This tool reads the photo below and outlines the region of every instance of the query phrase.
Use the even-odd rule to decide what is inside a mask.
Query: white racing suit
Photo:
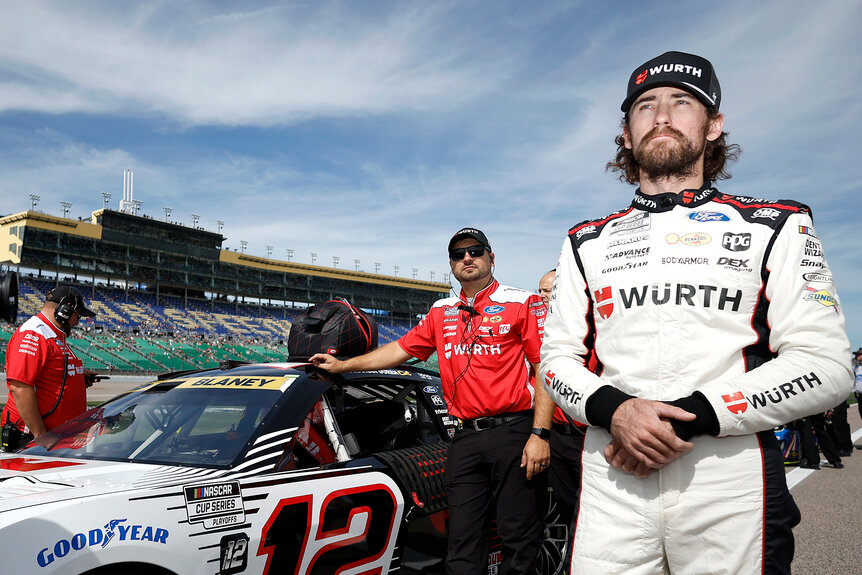
[[[542,347],[541,377],[552,397],[574,420],[588,424],[582,464],[582,488],[574,534],[572,574],[718,574],[788,573],[793,553],[792,527],[799,522],[799,512],[786,486],[782,457],[772,427],[833,407],[851,392],[850,348],[833,280],[806,206],[795,202],[727,196],[708,185],[701,189],[647,197],[638,190],[631,206],[602,219],[572,227],[561,251]],[[674,421],[678,435],[693,441],[694,449],[643,480],[610,466],[603,457],[613,410],[629,396],[671,402],[699,416],[684,434]],[[593,347],[600,365],[595,374],[583,366]]]

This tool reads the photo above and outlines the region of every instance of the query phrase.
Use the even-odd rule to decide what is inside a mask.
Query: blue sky
[[[286,259],[286,249],[294,250],[293,261],[322,264],[353,269],[358,258],[360,269],[404,276],[441,280],[448,269],[444,245],[455,230],[469,224],[485,230],[497,255],[497,277],[503,282],[533,290],[542,273],[554,266],[566,229],[585,219],[600,216],[628,204],[633,190],[603,169],[614,153],[626,80],[635,66],[667,50],[694,52],[712,60],[722,85],[725,128],[744,151],[722,192],[809,202],[841,295],[853,346],[862,346],[862,304],[860,179],[852,171],[862,115],[860,102],[862,1],[803,1],[673,2],[242,2],[0,2],[0,214],[28,210],[30,193],[41,196],[37,209],[60,216],[62,200],[72,202],[71,217],[85,217],[102,206],[101,191],[111,192],[110,208],[118,209],[125,169],[134,170],[135,193],[143,213],[162,220],[165,206],[172,207],[171,220],[190,225],[195,212],[202,227],[215,231],[221,219],[227,247],[262,256]]]

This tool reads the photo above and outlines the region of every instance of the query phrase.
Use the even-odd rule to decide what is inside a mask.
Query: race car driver
[[[547,312],[539,296],[517,288],[500,285],[493,277],[495,255],[483,231],[465,227],[452,237],[448,246],[451,271],[463,288],[458,296],[438,300],[419,324],[403,337],[365,355],[340,361],[327,354],[315,354],[310,360],[326,371],[336,373],[394,367],[413,357],[425,360],[437,351],[444,397],[450,414],[462,421],[448,452],[445,476],[449,511],[449,532],[445,572],[450,575],[480,575],[488,572],[488,523],[494,506],[497,532],[502,541],[501,574],[533,574],[543,527],[542,506],[547,486],[545,470],[550,459],[549,436],[554,405],[541,386],[534,387],[532,373],[537,372],[542,331],[539,324]]]
[[[6,372],[9,395],[8,402],[0,415],[0,421],[4,426],[4,448],[11,449],[30,440],[32,435],[38,444],[50,448],[55,439],[47,431],[86,410],[86,389],[96,381],[96,372],[84,369],[82,362],[68,345],[66,339],[81,317],[94,317],[95,313],[86,307],[83,296],[76,288],[69,286],[58,286],[49,293],[41,311],[21,325],[9,341],[6,357]],[[15,438],[11,445],[8,440]]]
[[[553,399],[575,420],[588,424],[582,462],[582,488],[573,545],[572,574],[719,574],[789,573],[794,548],[791,528],[799,522],[799,512],[785,484],[783,459],[771,428],[836,405],[850,391],[849,349],[840,302],[808,207],[798,202],[733,196],[720,192],[711,182],[729,176],[724,164],[738,155],[738,147],[726,144],[718,81],[710,61],[691,54],[667,52],[641,65],[632,73],[623,105],[624,120],[615,160],[608,165],[623,181],[640,184],[631,205],[610,215],[573,226],[562,246],[542,350],[541,375]],[[592,341],[600,367],[595,374],[583,365]]]

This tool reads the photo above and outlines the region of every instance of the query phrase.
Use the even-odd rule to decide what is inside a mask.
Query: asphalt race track
[[[788,467],[787,480],[794,498],[802,513],[802,522],[794,529],[796,548],[792,571],[797,575],[847,575],[862,572],[862,450],[855,450],[853,456],[843,459],[844,469],[822,468],[818,471]],[[99,402],[153,379],[141,376],[112,376],[111,379],[96,383],[88,392],[88,402]],[[853,443],[862,447],[862,422],[856,405],[851,405],[848,411],[848,419],[853,430]],[[7,391],[6,385],[0,385],[0,403],[5,403]],[[5,373],[0,373],[0,381],[5,382]]]

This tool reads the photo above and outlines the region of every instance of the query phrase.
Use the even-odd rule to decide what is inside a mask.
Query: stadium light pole
[[[41,199],[39,195],[34,194],[30,194],[29,197],[31,201],[31,211],[35,211],[36,204],[37,204],[40,199]]]
[[[193,225],[192,227],[196,229],[198,223],[200,219],[200,215],[192,213],[191,215],[192,219]]]
[[[312,265],[315,265],[317,258],[318,254],[313,252],[311,254]]]
[[[289,249],[286,249],[287,260],[290,261],[292,260],[292,257],[294,253],[294,251],[295,250],[287,248]]]
[[[398,273],[400,269],[401,268],[397,265],[394,265],[396,266],[393,266],[394,272],[394,276],[398,277]]]
[[[240,240],[241,249],[241,253],[244,253],[247,246],[248,242],[244,240]]]
[[[101,195],[103,199],[103,209],[107,209],[108,204],[111,197],[111,193],[103,191],[102,190]]]
[[[412,278],[415,279],[417,278],[418,270],[419,272],[418,268],[412,268]]]
[[[337,268],[340,260],[340,257],[338,256],[332,256],[333,266],[335,268]]]
[[[70,210],[72,203],[67,201],[60,201],[63,211],[63,216],[65,219],[67,215]]]
[[[374,263],[375,269],[375,273],[379,274],[381,266],[382,265],[378,262],[376,262]]]
[[[267,253],[267,257],[270,259],[273,251],[273,246],[266,246]]]
[[[355,259],[354,261],[355,267],[355,271],[359,271],[360,267],[360,261],[359,259]]]
[[[137,215],[140,208],[143,202],[142,200],[134,199],[132,201],[134,208],[134,215]]]
[[[450,283],[450,278],[449,280],[450,274],[448,273],[444,273],[444,283]]]
[[[218,232],[220,235],[222,230],[224,226],[224,222],[221,220],[217,220]]]
[[[430,281],[435,281],[435,273],[434,271],[430,271]]]
[[[168,222],[168,220],[173,208],[167,206],[163,206],[163,209],[165,213],[165,222]]]

